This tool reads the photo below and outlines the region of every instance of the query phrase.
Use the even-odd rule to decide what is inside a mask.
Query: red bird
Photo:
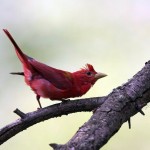
[[[39,62],[23,53],[9,32],[5,29],[3,29],[3,30],[12,43],[15,49],[17,55],[21,62],[23,66],[23,72],[19,72],[11,73],[12,74],[23,75],[25,79],[26,84],[30,86],[33,91],[35,92],[37,101],[38,101],[40,107],[41,109],[40,97],[48,98],[52,100],[58,100],[63,101],[68,98],[74,97],[78,97],[84,95],[95,83],[98,79],[107,76],[106,74],[102,73],[97,73],[94,69],[92,65],[88,64],[87,63],[86,67],[78,71],[72,73],[70,72],[54,68],[40,62]]]

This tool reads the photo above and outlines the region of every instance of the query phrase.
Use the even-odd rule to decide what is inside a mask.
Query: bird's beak
[[[99,73],[95,74],[95,79],[99,79],[104,77],[108,75],[103,73],[97,72]]]

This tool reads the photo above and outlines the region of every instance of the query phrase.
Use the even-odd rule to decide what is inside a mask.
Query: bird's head
[[[95,71],[94,67],[90,64],[86,64],[86,66],[80,70],[73,73],[75,74],[75,75],[82,84],[89,84],[90,83],[91,85],[95,85],[94,84],[97,80],[106,76],[108,76],[106,74],[98,72]]]

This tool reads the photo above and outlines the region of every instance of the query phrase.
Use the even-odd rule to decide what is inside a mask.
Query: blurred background
[[[30,112],[36,110],[38,106],[34,93],[25,85],[24,80],[21,76],[11,76],[9,73],[13,71],[22,71],[22,67],[9,40],[2,31],[3,27],[8,29],[24,52],[30,56],[42,62],[54,67],[70,71],[75,71],[81,68],[87,63],[91,63],[95,68],[95,70],[103,72],[108,74],[108,76],[98,81],[94,86],[84,97],[104,96],[110,93],[112,89],[123,84],[142,68],[145,62],[149,60],[150,52],[150,1],[144,0],[106,0],[48,0],[21,0],[0,0],[0,67],[1,71],[0,76],[0,128],[18,119],[18,116],[12,112],[17,108],[25,112]],[[81,125],[89,119],[92,113],[85,112],[83,113],[77,113],[48,120],[44,122],[37,124],[18,134],[2,145],[0,150],[14,150],[18,149],[25,150],[50,150],[49,143],[55,143],[64,144],[72,137]],[[119,132],[101,149],[106,150],[124,150],[128,149],[137,150],[137,149],[148,150],[150,146],[150,104],[143,109],[146,114],[144,117],[139,114],[131,118],[132,124],[132,129],[128,130],[128,123],[123,124]],[[41,99],[42,106],[44,107],[59,102],[46,99]]]

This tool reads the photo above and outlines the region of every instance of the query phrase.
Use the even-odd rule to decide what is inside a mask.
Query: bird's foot
[[[69,102],[71,100],[69,99],[61,99],[60,107],[62,104],[65,104]]]
[[[42,108],[43,107],[38,107],[37,110],[41,110]]]
[[[70,101],[70,99],[62,99],[62,101],[61,99],[62,103],[66,103]]]

